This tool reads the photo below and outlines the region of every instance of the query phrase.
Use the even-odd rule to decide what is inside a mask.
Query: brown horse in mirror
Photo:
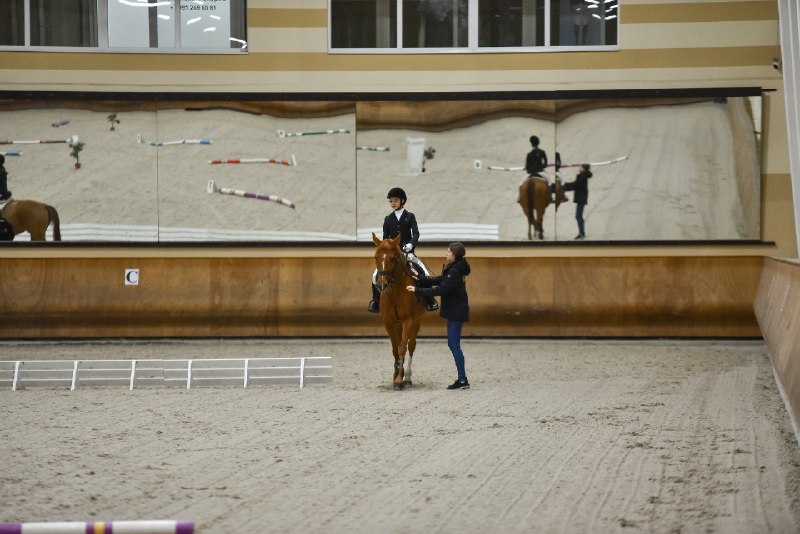
[[[536,236],[541,240],[544,239],[543,228],[544,213],[547,207],[552,203],[550,190],[546,180],[537,176],[530,176],[519,186],[519,203],[528,221],[528,239],[532,240],[531,227],[533,225]],[[560,180],[555,180],[555,209],[557,211],[560,204],[565,201],[565,192],[562,184]]]
[[[60,224],[58,213],[52,206],[33,200],[12,200],[5,204],[0,211],[0,218],[4,219],[11,225],[14,236],[24,232],[29,232],[32,241],[45,241],[47,228],[52,222],[53,228],[53,241],[61,241]]]
[[[377,286],[381,293],[379,309],[384,321],[385,328],[391,340],[394,360],[393,389],[399,390],[412,383],[412,361],[416,343],[416,338],[420,328],[420,319],[426,311],[426,304],[425,300],[406,290],[407,286],[416,284],[414,279],[408,274],[406,257],[399,247],[400,236],[382,241],[373,232],[372,237],[377,248],[375,254],[375,265],[377,269]]]

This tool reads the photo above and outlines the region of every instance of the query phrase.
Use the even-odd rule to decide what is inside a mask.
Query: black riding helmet
[[[398,187],[394,187],[389,190],[387,195],[387,199],[398,198],[404,203],[408,200],[405,192],[402,188]]]

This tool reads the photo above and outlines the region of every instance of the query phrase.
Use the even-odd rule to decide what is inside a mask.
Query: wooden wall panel
[[[765,259],[754,307],[756,315],[779,381],[788,399],[795,424],[800,413],[800,262],[771,259]]]
[[[194,258],[0,258],[0,338],[162,337],[251,336],[384,336],[380,318],[365,311],[370,295],[371,257],[321,257]],[[473,319],[465,329],[466,336],[673,337],[761,337],[752,307],[762,267],[762,257],[469,258],[474,273],[467,279]],[[445,322],[432,312],[424,318],[422,336],[443,336]],[[140,285],[125,287],[123,277],[125,268],[140,268]]]

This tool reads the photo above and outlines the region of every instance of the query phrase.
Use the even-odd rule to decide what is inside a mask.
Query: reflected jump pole
[[[388,152],[390,151],[390,147],[377,146],[358,146],[357,145],[356,150],[370,151],[381,152]]]
[[[162,147],[174,145],[190,144],[203,145],[210,145],[214,142],[209,139],[183,139],[179,140],[160,142],[150,142],[149,145],[155,147]]]
[[[592,166],[603,166],[618,163],[628,159],[628,156],[622,156],[620,157],[605,161],[589,162],[573,163],[561,164],[560,168],[578,167],[587,163]],[[487,169],[495,171],[509,171],[516,172],[525,170],[525,167],[513,167],[491,166],[492,165],[486,167]],[[483,164],[481,160],[474,160],[474,168],[478,170],[483,168]],[[554,167],[555,163],[547,164],[547,167]]]
[[[79,522],[52,522],[12,523],[0,524],[0,534],[193,534],[194,530],[193,522],[187,521],[163,520],[147,520],[144,521]]]
[[[67,143],[74,144],[78,142],[80,138],[76,135],[72,135],[69,139],[61,140],[0,140],[0,145],[25,144],[48,144]]]
[[[270,158],[252,158],[218,159],[209,161],[209,164],[215,165],[218,164],[251,164],[256,163],[271,164],[275,164],[287,166],[297,166],[296,156],[292,155],[289,160],[281,160]]]
[[[20,151],[6,152],[0,151],[0,155],[1,154],[4,156],[22,156],[22,152]]]
[[[287,132],[282,129],[277,129],[277,135],[279,138],[294,137],[306,136],[319,135],[324,135],[341,134],[350,133],[350,129],[334,129],[318,131],[300,132]]]
[[[207,186],[207,194],[216,193],[255,199],[259,200],[276,202],[291,208],[295,210],[295,204],[289,200],[279,196],[233,189],[217,187],[214,181],[210,180]]]

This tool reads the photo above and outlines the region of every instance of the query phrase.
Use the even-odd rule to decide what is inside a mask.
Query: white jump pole
[[[295,209],[295,204],[289,200],[279,196],[254,192],[250,192],[221,187],[217,187],[214,181],[210,180],[207,186],[207,193],[217,193],[256,199],[258,200],[271,201],[284,205],[293,209]]]
[[[72,135],[69,139],[59,140],[60,139],[54,140],[0,140],[0,145],[19,144],[47,144],[68,143],[73,144],[79,141],[79,137],[76,135]]]
[[[279,138],[294,137],[306,136],[319,135],[324,135],[341,134],[350,133],[350,129],[334,129],[317,131],[299,132],[287,132],[282,129],[277,129],[277,135]]]
[[[218,159],[209,161],[209,164],[215,165],[222,164],[247,164],[256,163],[275,164],[287,166],[297,166],[297,158],[292,154],[289,160],[282,160],[271,158],[244,158],[222,159]]]
[[[0,534],[146,534],[194,534],[194,522],[186,521],[164,520],[146,520],[142,521],[81,522],[41,522],[0,524]]]
[[[587,163],[592,166],[603,166],[618,163],[627,160],[629,156],[622,156],[610,160],[593,162],[571,163],[561,164],[560,168],[578,167]],[[503,171],[521,171],[525,170],[525,167],[512,167],[492,166],[488,166],[488,170]],[[475,169],[479,169],[481,164],[480,160],[475,160],[474,165]],[[547,164],[547,167],[554,167],[555,163]]]
[[[180,140],[160,142],[150,142],[149,145],[156,147],[162,147],[176,145],[187,144],[210,145],[214,142],[209,139],[182,139]]]
[[[356,146],[357,151],[358,150],[368,151],[383,152],[388,152],[390,151],[390,147],[378,146]]]

